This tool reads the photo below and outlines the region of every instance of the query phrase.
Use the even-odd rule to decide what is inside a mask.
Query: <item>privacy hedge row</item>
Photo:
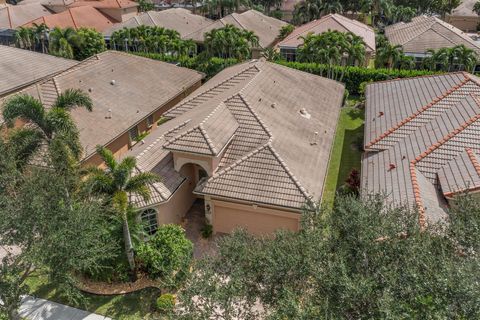
[[[238,63],[239,61],[233,58],[225,59],[214,57],[206,59],[199,56],[191,57],[181,57],[177,58],[156,53],[144,53],[136,52],[132,54],[134,54],[145,57],[157,60],[174,63],[178,63],[180,66],[196,70],[205,73],[207,79],[212,77],[225,68]]]
[[[389,80],[391,79],[413,77],[438,73],[426,70],[401,70],[379,69],[356,67],[345,67],[337,66],[336,68],[339,74],[343,68],[345,72],[342,82],[344,82],[349,93],[356,95],[361,94],[360,85],[365,82]],[[326,75],[327,66],[313,63],[304,63],[294,62],[278,61],[279,64],[292,68],[318,75]]]

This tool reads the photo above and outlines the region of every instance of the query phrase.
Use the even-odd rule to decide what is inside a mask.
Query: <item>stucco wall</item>
[[[296,212],[291,212],[249,205],[217,200],[212,200],[210,203],[212,207],[212,222],[214,232],[230,233],[236,228],[241,227],[247,229],[251,233],[257,235],[266,235],[271,234],[278,229],[284,229],[294,231],[298,231],[300,227],[300,222],[301,214]]]
[[[122,22],[127,20],[137,15],[138,13],[137,7],[133,7],[131,8],[99,8],[99,12],[100,11],[106,15],[119,22]]]
[[[468,32],[476,33],[477,29],[477,26],[480,22],[480,17],[472,17],[452,16],[447,16],[445,20],[447,22],[458,28],[463,31]]]

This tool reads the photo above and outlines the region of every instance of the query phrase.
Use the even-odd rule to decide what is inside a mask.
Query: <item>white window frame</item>
[[[147,235],[151,236],[155,234],[158,229],[158,223],[157,216],[158,212],[156,209],[152,208],[149,208],[142,210],[140,214],[140,218],[143,225],[144,231],[145,231]]]

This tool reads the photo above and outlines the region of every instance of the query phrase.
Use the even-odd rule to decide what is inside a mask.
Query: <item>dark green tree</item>
[[[102,52],[106,50],[106,46],[104,38],[102,34],[92,28],[80,28],[77,33],[79,39],[78,44],[74,46],[73,50],[74,52],[74,58],[77,60],[83,60],[94,55]]]

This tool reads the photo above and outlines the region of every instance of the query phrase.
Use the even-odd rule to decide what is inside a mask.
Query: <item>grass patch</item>
[[[359,101],[353,98],[347,100],[345,107],[341,109],[338,123],[326,180],[323,196],[323,204],[332,207],[336,191],[344,183],[353,167],[360,171],[361,157],[362,151],[357,147],[363,143],[364,123],[364,111],[353,106]]]
[[[160,290],[152,288],[148,288],[140,291],[124,295],[106,296],[83,293],[81,294],[85,299],[85,303],[78,306],[72,306],[78,308],[109,317],[116,320],[129,320],[152,319],[158,319],[159,315],[152,313],[155,303],[156,298],[160,295]],[[45,274],[39,272],[30,276],[27,280],[30,290],[30,294],[36,297],[53,301],[59,303],[69,305],[65,299],[58,292],[55,285],[49,282]]]

